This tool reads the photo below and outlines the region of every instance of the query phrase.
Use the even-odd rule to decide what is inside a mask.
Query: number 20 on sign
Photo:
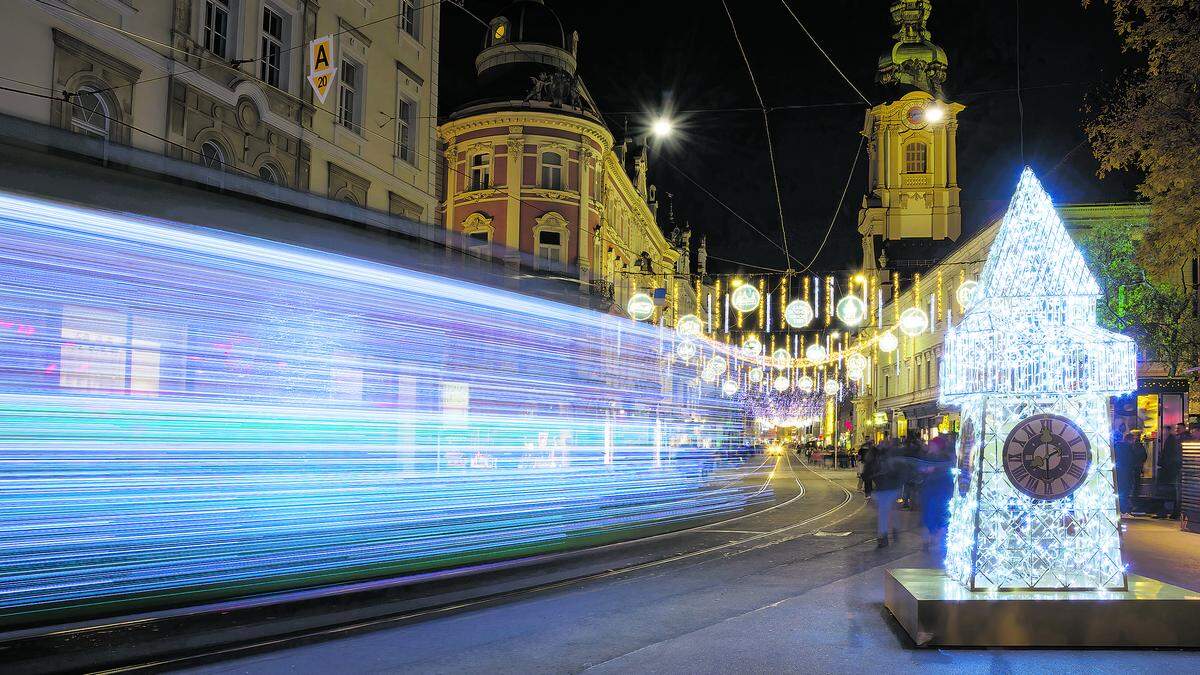
[[[324,104],[338,69],[334,65],[332,36],[324,36],[309,42],[309,56],[310,72],[308,79],[318,100]]]

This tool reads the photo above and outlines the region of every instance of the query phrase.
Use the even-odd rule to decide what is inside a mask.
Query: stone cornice
[[[576,133],[589,138],[599,144],[603,152],[607,153],[612,149],[613,138],[610,132],[599,123],[577,117],[536,111],[504,111],[481,114],[446,122],[438,127],[439,137],[448,144],[454,144],[457,137],[465,133],[485,129],[494,129],[498,135],[508,135],[510,126],[522,126],[524,135],[530,134],[529,126],[537,126]]]

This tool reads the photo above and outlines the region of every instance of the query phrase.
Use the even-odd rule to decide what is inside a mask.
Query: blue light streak
[[[600,535],[610,537],[737,510],[768,495],[744,486],[753,467],[713,459],[742,443],[743,404],[699,383],[695,366],[674,361],[662,328],[459,281],[225,233],[79,209],[0,194],[0,514],[0,625],[41,619],[50,611],[85,614],[117,599],[142,607],[459,565],[585,545]]]

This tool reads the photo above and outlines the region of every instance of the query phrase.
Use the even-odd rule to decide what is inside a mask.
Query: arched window
[[[105,97],[94,89],[89,87],[81,88],[78,93],[72,100],[71,123],[72,130],[91,136],[108,140],[110,134],[112,113],[112,109]]]
[[[562,190],[562,159],[561,155],[555,152],[543,152],[541,155],[541,186],[546,189]]]
[[[225,160],[224,153],[220,146],[214,141],[209,140],[204,142],[201,146],[200,158],[203,165],[211,169],[220,170],[224,170]]]
[[[280,176],[280,172],[272,166],[268,164],[265,164],[258,169],[259,177],[264,181],[276,185],[281,185],[282,181]]]
[[[470,184],[469,189],[473,191],[488,189],[490,186],[490,156],[486,153],[479,153],[472,156],[470,171]]]
[[[927,145],[922,142],[912,142],[905,146],[905,151],[904,155],[905,163],[905,173],[927,173]]]

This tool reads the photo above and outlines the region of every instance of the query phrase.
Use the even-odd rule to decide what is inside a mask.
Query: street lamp
[[[940,105],[936,103],[925,108],[923,115],[925,122],[931,124],[939,122],[945,117],[945,109]]]
[[[655,137],[663,139],[671,135],[674,128],[672,122],[665,117],[659,117],[652,123],[652,132]]]

